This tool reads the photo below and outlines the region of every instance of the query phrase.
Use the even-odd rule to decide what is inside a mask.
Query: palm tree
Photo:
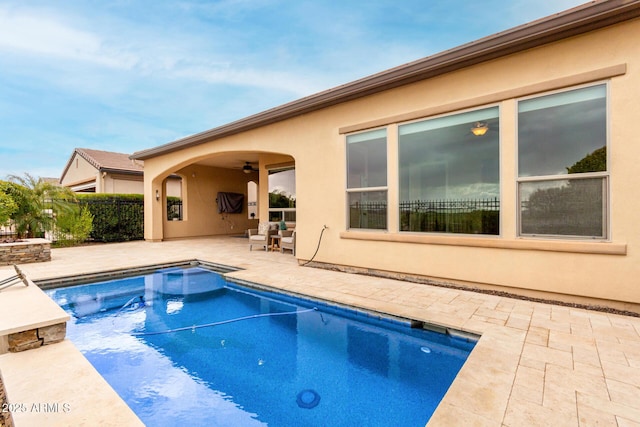
[[[9,175],[9,182],[5,191],[13,199],[17,206],[17,210],[12,215],[15,225],[18,238],[25,238],[34,237],[52,229],[54,222],[54,213],[72,210],[73,206],[68,202],[75,199],[74,193],[67,188],[57,186],[45,181],[41,178],[35,178],[26,172],[24,177]]]

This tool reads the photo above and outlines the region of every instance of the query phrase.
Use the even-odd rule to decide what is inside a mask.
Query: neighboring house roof
[[[135,174],[143,174],[143,161],[133,161],[129,158],[129,154],[90,149],[82,148],[76,148],[69,159],[65,167],[61,176],[61,182],[64,177],[68,169],[71,165],[75,156],[79,155],[99,171]]]
[[[433,77],[491,60],[599,29],[635,18],[640,17],[640,0],[596,0],[566,11],[486,37],[434,55],[412,62],[282,105],[228,124],[193,135],[156,147],[134,153],[130,158],[142,160],[277,122],[341,103]]]

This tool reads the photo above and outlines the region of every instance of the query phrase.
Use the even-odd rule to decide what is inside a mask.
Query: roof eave
[[[640,0],[597,0],[590,3],[480,39],[440,53],[415,61],[315,94],[291,102],[227,124],[156,147],[134,153],[129,158],[143,160],[253,129],[301,115],[324,108],[423,80],[488,61],[623,22],[640,16]]]
[[[131,175],[143,175],[144,171],[142,170],[134,170],[117,168],[109,167],[101,167],[103,168],[99,168],[100,172],[104,172],[112,174]]]

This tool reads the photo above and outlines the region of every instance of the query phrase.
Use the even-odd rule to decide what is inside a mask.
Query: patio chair
[[[282,254],[286,250],[291,250],[293,255],[295,256],[295,244],[296,234],[295,230],[281,230],[280,232],[282,236],[280,243],[280,248]]]
[[[273,224],[267,222],[259,223],[257,229],[248,229],[250,252],[253,245],[258,245],[264,247],[264,251],[268,251],[268,246],[270,242],[270,237],[278,233],[278,228],[277,224]]]

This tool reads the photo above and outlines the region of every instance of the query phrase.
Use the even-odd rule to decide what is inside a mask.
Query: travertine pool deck
[[[229,276],[291,292],[479,334],[481,338],[428,425],[437,426],[640,426],[640,318],[559,306],[453,289],[299,266],[294,256],[277,252],[249,251],[246,239],[222,237],[178,240],[156,243],[143,241],[52,250],[52,262],[21,265],[22,269],[31,281],[43,279],[194,259],[242,268]],[[72,411],[52,413],[13,413],[16,427],[36,425],[134,425],[139,422],[117,398],[103,396],[109,390],[69,341],[65,341],[34,350],[0,355],[0,367],[9,399],[15,403],[26,399],[46,402],[54,392],[58,401],[73,402]],[[100,395],[79,399],[78,379],[95,383]],[[0,311],[4,323],[8,305],[18,304],[3,290],[0,294]],[[13,267],[1,267],[0,280],[13,274]],[[46,361],[63,360],[55,366]],[[106,406],[120,412],[117,416]]]

